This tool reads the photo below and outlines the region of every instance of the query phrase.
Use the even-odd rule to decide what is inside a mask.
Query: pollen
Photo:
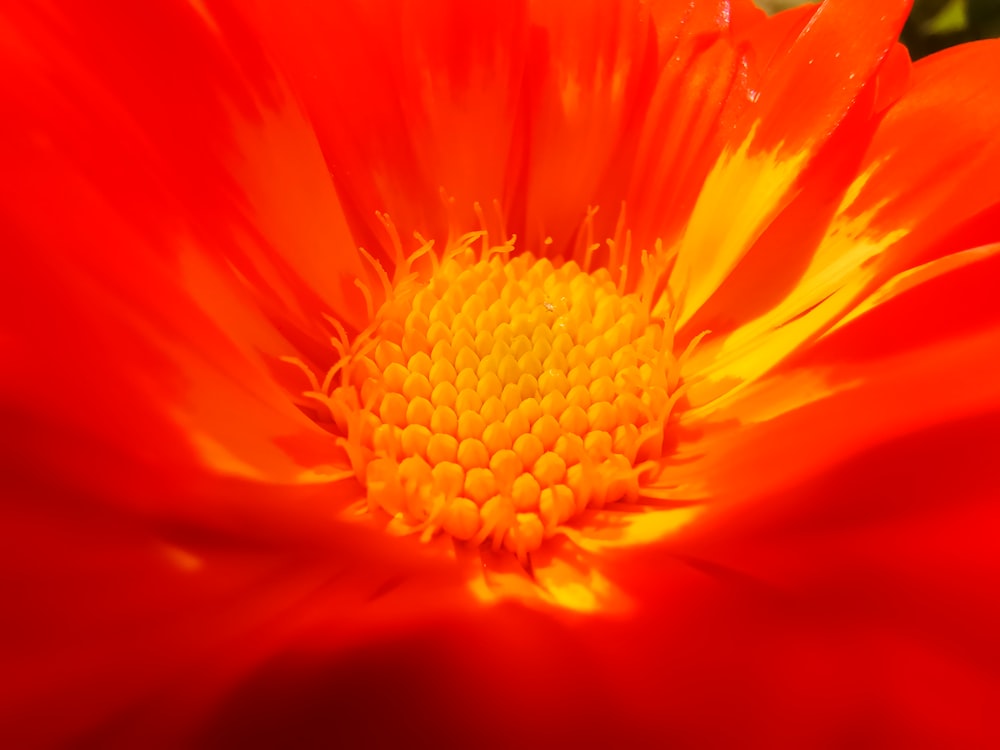
[[[460,542],[491,545],[523,559],[587,513],[621,501],[636,503],[645,474],[653,474],[663,459],[671,411],[678,393],[672,321],[652,316],[649,293],[627,290],[605,267],[587,271],[574,261],[560,262],[526,253],[510,257],[510,247],[485,249],[480,253],[467,244],[434,261],[423,279],[411,272],[392,282],[381,272],[386,302],[373,311],[371,326],[352,342],[344,335],[333,341],[343,356],[316,395],[330,408],[359,482],[367,490],[363,512],[386,516],[392,529],[421,534],[426,540],[443,533]]]

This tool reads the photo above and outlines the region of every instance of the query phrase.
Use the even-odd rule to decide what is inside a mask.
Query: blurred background
[[[1000,37],[1000,0],[915,0],[913,11],[900,39],[908,48],[912,57],[916,59],[953,45],[973,40]],[[754,0],[758,5],[770,13],[803,4],[804,0]]]

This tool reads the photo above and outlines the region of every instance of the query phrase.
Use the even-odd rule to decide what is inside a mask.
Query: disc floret
[[[388,514],[391,529],[431,536],[443,531],[454,539],[506,549],[523,558],[586,511],[639,496],[642,476],[655,473],[663,457],[671,412],[679,394],[672,321],[652,317],[649,289],[626,292],[624,269],[616,282],[605,267],[588,272],[573,260],[558,264],[527,252],[511,258],[512,244],[477,251],[466,241],[439,260],[433,257],[428,280],[409,272],[412,257],[393,284],[374,260],[384,287],[385,302],[371,313],[372,324],[351,342],[340,325],[335,344],[342,356],[313,396],[328,406],[359,481],[365,487],[367,512]]]

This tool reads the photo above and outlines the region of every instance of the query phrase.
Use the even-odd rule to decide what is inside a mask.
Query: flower
[[[998,680],[995,437],[1000,426],[998,232],[997,43],[964,46],[912,64],[895,40],[909,6],[901,0],[833,0],[766,18],[744,0],[613,2],[244,3],[100,0],[75,7],[35,2],[3,13],[3,273],[4,573],[8,588],[2,725],[9,745],[218,746],[347,744],[660,744],[705,746],[980,745],[999,739],[988,709]]]

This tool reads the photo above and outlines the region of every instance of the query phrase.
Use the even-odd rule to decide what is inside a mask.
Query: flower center
[[[502,546],[522,559],[587,510],[638,496],[640,475],[656,468],[664,452],[666,426],[677,392],[672,323],[652,318],[645,295],[624,292],[603,267],[589,274],[572,260],[555,268],[551,260],[524,254],[508,259],[509,247],[479,255],[465,245],[436,265],[428,284],[415,283],[412,273],[388,293],[372,324],[337,365],[342,382],[327,401],[342,432],[356,475],[367,491],[367,510],[389,514],[391,528],[432,536],[442,530],[455,539]]]

